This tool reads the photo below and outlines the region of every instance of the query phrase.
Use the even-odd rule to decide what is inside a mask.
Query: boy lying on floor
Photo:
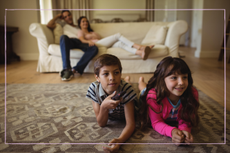
[[[94,70],[96,81],[91,84],[86,95],[86,97],[91,99],[93,107],[96,117],[98,123],[100,127],[106,126],[108,119],[115,120],[126,120],[126,125],[119,137],[114,139],[108,144],[112,148],[108,147],[103,147],[105,152],[115,152],[119,150],[120,144],[118,143],[124,143],[132,134],[135,128],[134,105],[133,101],[137,96],[132,86],[123,80],[121,78],[122,67],[119,59],[115,56],[108,54],[104,54],[97,58],[94,64]],[[121,97],[119,100],[115,100],[111,99],[112,97],[121,92],[121,91],[125,91],[127,93]]]

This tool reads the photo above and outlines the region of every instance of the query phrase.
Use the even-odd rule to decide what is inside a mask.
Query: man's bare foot
[[[138,87],[141,92],[144,88],[146,88],[147,85],[144,81],[144,77],[140,77],[138,83]]]
[[[126,76],[124,79],[124,81],[127,81],[125,82],[130,83],[130,76]]]

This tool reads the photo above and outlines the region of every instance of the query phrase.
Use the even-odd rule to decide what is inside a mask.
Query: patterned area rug
[[[10,152],[19,153],[55,153],[92,152],[90,153],[103,152],[102,148],[112,139],[119,136],[125,125],[123,122],[108,121],[108,125],[104,128],[98,127],[92,106],[91,101],[85,97],[89,84],[13,84],[7,85],[7,93],[6,97],[7,101],[6,134],[5,133],[5,89],[4,84],[0,84],[0,152],[8,153]],[[201,105],[199,111],[201,121],[198,129],[192,131],[194,138],[194,143],[189,146],[176,146],[171,144],[171,138],[162,136],[156,132],[150,127],[141,131],[137,129],[125,145],[122,145],[119,152],[132,153],[161,152],[160,153],[176,152],[199,153],[224,153],[229,152],[230,148],[229,139],[230,141],[229,118],[230,112],[227,111],[227,120],[226,145],[224,142],[225,138],[224,131],[224,110],[222,106],[200,91],[199,92],[199,100]],[[132,85],[137,89],[137,84]],[[5,135],[7,143],[5,145]]]

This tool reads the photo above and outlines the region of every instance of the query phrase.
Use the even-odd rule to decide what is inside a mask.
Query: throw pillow
[[[55,44],[59,44],[60,42],[60,38],[63,34],[63,29],[61,25],[57,23],[56,22],[56,26],[54,30],[53,29],[54,36],[54,40]]]
[[[153,45],[157,44],[164,45],[165,39],[167,34],[168,28],[167,26],[153,25],[149,30],[142,42],[141,44],[148,45]]]
[[[70,38],[77,38],[77,34],[79,30],[80,32],[80,29],[75,26],[72,26],[68,24],[67,23],[64,27],[63,25],[63,34],[68,36]]]

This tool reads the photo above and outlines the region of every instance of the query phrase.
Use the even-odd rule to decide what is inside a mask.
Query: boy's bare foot
[[[141,92],[144,88],[146,88],[147,85],[144,81],[144,77],[140,77],[138,83],[138,87]]]
[[[130,83],[130,76],[126,76],[124,79],[124,81],[127,81],[125,82]]]

